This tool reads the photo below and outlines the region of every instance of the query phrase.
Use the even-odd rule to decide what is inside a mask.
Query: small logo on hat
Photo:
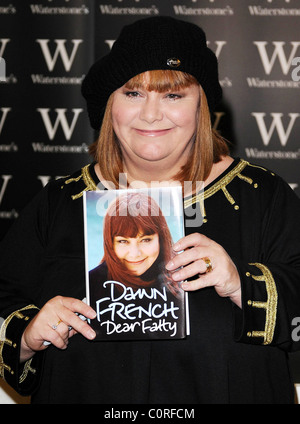
[[[170,67],[175,68],[179,67],[181,63],[180,59],[176,58],[169,58],[167,61],[167,65]]]

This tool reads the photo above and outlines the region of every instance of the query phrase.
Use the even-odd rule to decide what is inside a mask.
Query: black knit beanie
[[[124,27],[121,32],[119,37],[114,44],[110,53],[99,60],[92,66],[82,83],[82,93],[87,103],[87,108],[92,128],[99,130],[101,125],[105,109],[109,96],[133,77],[149,70],[176,70],[188,73],[196,78],[205,92],[211,113],[223,95],[218,78],[218,66],[216,56],[207,46],[205,33],[197,25],[170,17],[161,16],[143,19]]]

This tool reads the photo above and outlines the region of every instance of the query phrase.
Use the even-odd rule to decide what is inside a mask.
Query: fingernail
[[[176,250],[181,250],[180,247],[180,243],[176,242],[173,246],[173,250],[178,251]]]
[[[96,334],[93,330],[89,330],[87,333],[87,337],[90,339],[94,339],[96,335]]]
[[[181,284],[181,288],[184,290],[187,290],[189,287],[189,283],[188,282],[184,282]]]
[[[182,280],[182,276],[180,271],[175,272],[177,273],[173,273],[172,278],[174,281],[180,281]]]
[[[174,266],[174,263],[171,261],[167,263],[166,268],[167,270],[171,270]]]

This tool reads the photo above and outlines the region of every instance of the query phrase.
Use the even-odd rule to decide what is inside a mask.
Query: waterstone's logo
[[[0,207],[7,191],[8,185],[9,187],[9,182],[11,182],[13,178],[13,175],[0,175]],[[10,210],[0,210],[0,219],[14,219],[18,218],[18,212],[14,209]],[[0,324],[1,326],[1,321]]]
[[[264,149],[264,150],[253,147],[246,147],[245,150],[247,158],[264,159],[285,159],[300,160],[300,149],[292,150],[288,150],[287,147],[291,135],[300,131],[295,128],[299,126],[300,113],[290,113],[286,114],[277,112],[269,113],[269,114],[262,112],[253,112],[251,115],[255,120],[263,145],[268,148],[272,142],[272,145],[276,145],[277,140],[279,140],[281,148],[280,150],[270,150]]]
[[[18,146],[15,141],[11,140],[10,141],[6,140],[6,142],[0,144],[0,154],[3,153],[14,153],[18,151]],[[1,141],[1,136],[4,128],[7,121],[8,115],[12,110],[12,108],[10,107],[3,107],[1,108],[0,109],[0,139]],[[11,134],[11,133],[8,129],[7,134]],[[6,134],[5,135],[3,138],[5,138]],[[0,196],[1,198],[1,193]]]
[[[58,57],[60,57],[64,66],[66,72],[70,72],[73,63],[79,46],[83,41],[82,39],[72,39],[71,42],[73,44],[73,48],[68,56],[66,45],[67,39],[55,39],[54,42],[56,44],[56,48],[53,56],[51,56],[49,45],[49,39],[37,39],[36,42],[39,43],[49,71],[53,71],[57,61]]]
[[[257,125],[264,145],[268,146],[271,139],[274,133],[276,132],[280,141],[281,146],[284,147],[286,146],[297,119],[300,117],[300,113],[289,113],[288,117],[281,113],[270,113],[271,122],[268,130],[265,120],[266,118],[266,113],[258,113],[252,113],[252,115],[256,120]],[[286,123],[286,129],[284,128],[283,119]]]
[[[220,60],[220,57],[223,50],[227,45],[227,41],[223,40],[217,40],[213,42],[207,40],[207,45],[215,54],[218,60]],[[231,88],[233,85],[232,79],[228,76],[220,76],[219,80],[220,84],[223,88]]]
[[[1,5],[0,6],[0,15],[14,15],[18,12],[17,11],[16,7],[12,4],[11,3],[5,6]]]
[[[191,16],[226,16],[226,17],[234,15],[234,9],[228,5],[224,6],[224,2],[219,2],[216,0],[206,0],[205,2],[198,0],[191,0],[192,5],[187,5],[187,2],[181,2],[185,4],[173,4],[174,11],[176,15]],[[220,3],[219,8],[216,4]]]
[[[56,39],[52,40],[46,39],[36,39],[36,41],[39,45],[48,70],[50,73],[54,72],[56,66],[63,64],[64,70],[68,74],[72,71],[72,67],[80,49],[81,44],[83,43],[83,39],[73,39],[69,40],[65,39]],[[32,74],[31,76],[33,84],[58,85],[81,85],[84,75],[79,76],[71,76],[67,75],[61,76],[45,75],[40,73],[38,74]]]
[[[12,110],[10,107],[3,107],[1,108],[0,109],[0,137],[2,132],[2,131],[7,118],[8,113]]]
[[[160,11],[157,5],[143,6],[143,0],[132,0],[130,5],[126,4],[126,8],[121,4],[117,6],[110,4],[100,4],[99,7],[101,14],[106,15],[117,15],[150,16],[156,16],[160,14]],[[118,0],[118,3],[123,3],[123,0]]]
[[[254,45],[256,46],[264,68],[266,74],[270,75],[274,67],[276,60],[278,60],[282,71],[284,75],[288,75],[290,73],[291,67],[298,51],[300,46],[300,41],[292,41],[288,43],[281,41],[274,41],[271,43],[273,47],[269,47],[269,43],[265,41],[254,41]],[[270,56],[268,55],[267,48],[269,48]]]
[[[39,46],[47,69],[49,74],[36,73],[31,75],[33,84],[48,85],[81,85],[84,75],[76,76],[69,76],[78,62],[77,58],[83,43],[83,39],[36,39],[36,42]],[[49,108],[38,108],[37,111],[41,118],[48,137],[50,141],[57,139],[62,135],[66,141],[70,141],[75,130],[80,115],[84,110],[81,108],[73,108],[69,110],[66,108],[56,108],[52,110]],[[45,153],[87,153],[88,147],[85,142],[80,145],[48,144],[37,141],[32,143],[32,148],[34,152]],[[53,75],[57,70],[62,68],[66,75]]]
[[[40,108],[36,110],[40,113],[47,133],[50,140],[54,139],[59,126],[61,126],[66,140],[70,140],[73,134],[79,116],[84,110],[80,108],[76,108],[72,109],[73,117],[70,125],[66,116],[67,108],[56,108],[55,110],[56,114],[56,118],[54,124],[52,124],[49,114],[50,108]]]
[[[254,41],[253,43],[256,48],[264,74],[265,78],[253,77],[248,77],[247,81],[249,88],[264,89],[300,89],[300,66],[298,66],[300,62],[299,54],[300,48],[300,41],[292,41],[290,42],[278,41],[269,42],[265,41]],[[263,144],[265,148],[264,150],[252,147],[245,148],[247,158],[264,159],[292,159],[296,160],[300,159],[300,149],[291,150],[287,148],[290,138],[299,131],[300,114],[296,112],[285,113],[277,112],[266,113],[262,111],[251,113],[254,119]],[[267,150],[266,148],[272,145],[276,145],[279,140],[280,150]]]
[[[72,0],[61,0],[61,4],[58,6],[51,5],[47,6],[43,6],[42,4],[30,4],[30,9],[32,14],[45,15],[88,15],[90,12],[89,8],[83,4],[80,6],[72,6]],[[48,3],[52,3],[53,0],[48,0]]]
[[[247,77],[247,83],[250,88],[262,88],[299,89],[300,87],[299,77],[300,71],[300,67],[295,65],[300,64],[299,52],[300,54],[300,41],[292,41],[288,42],[280,41],[274,41],[270,42],[264,41],[254,41],[253,43],[257,50],[258,56],[262,65],[262,68],[267,78],[256,77],[251,76]],[[271,75],[279,75],[281,74],[282,78],[275,77],[271,78],[268,78]]]
[[[266,0],[264,5],[260,5],[262,4],[257,5],[253,4],[248,6],[250,15],[255,16],[259,16],[263,17],[267,16],[274,17],[282,17],[280,16],[289,17],[300,16],[300,8],[296,8],[298,1],[296,0]]]
[[[4,55],[5,50],[7,46],[7,45],[11,40],[7,38],[0,38],[0,57],[3,57]]]
[[[72,108],[70,111],[66,108],[55,108],[54,111],[49,108],[38,108],[37,111],[40,115],[45,129],[50,141],[59,138],[59,134],[56,133],[59,131],[64,135],[65,140],[70,141],[75,130],[80,115],[84,110],[81,108]],[[32,148],[34,152],[45,153],[75,153],[84,154],[88,152],[88,146],[85,142],[79,145],[51,145],[40,142],[32,142]]]
[[[11,175],[1,175],[0,178],[1,185],[0,188],[0,206],[1,204],[3,199],[6,192],[9,181],[14,177]]]

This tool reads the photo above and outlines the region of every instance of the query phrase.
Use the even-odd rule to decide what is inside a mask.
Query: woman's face
[[[193,141],[193,137],[196,131],[200,96],[199,85],[193,85],[176,91],[161,93],[144,89],[130,90],[123,86],[114,93],[112,109],[112,119],[113,127],[119,141],[125,163],[144,166],[146,162],[155,162],[165,169],[177,165],[179,170],[187,161]]]
[[[131,238],[120,236],[115,236],[113,242],[115,254],[128,270],[135,275],[139,276],[148,270],[158,257],[160,248],[158,233],[150,235],[139,235],[135,238]]]

